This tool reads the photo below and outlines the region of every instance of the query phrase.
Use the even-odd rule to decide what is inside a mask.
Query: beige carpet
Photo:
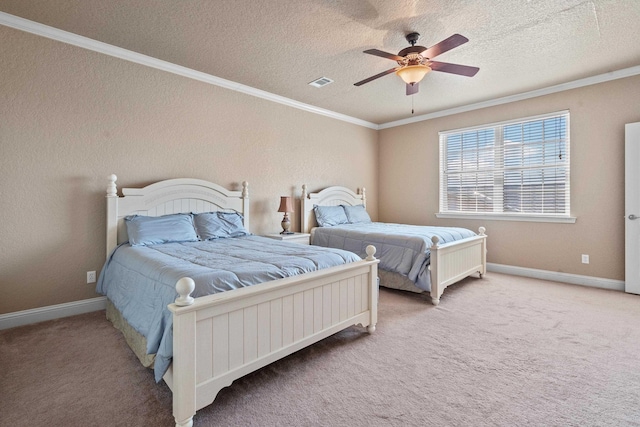
[[[425,296],[381,289],[378,330],[371,336],[355,326],[235,382],[232,386],[221,391],[213,405],[198,411],[194,421],[199,426],[640,426],[640,296],[490,273],[483,279],[469,279],[446,290],[439,307],[432,307]],[[154,383],[152,372],[141,367],[119,333],[105,319],[103,311],[0,332],[0,426],[172,426],[171,393],[165,385]]]

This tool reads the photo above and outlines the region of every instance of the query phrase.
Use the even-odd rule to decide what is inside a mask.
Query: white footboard
[[[245,375],[352,325],[357,324],[367,327],[370,333],[374,331],[377,320],[377,260],[372,256],[376,249],[371,247],[365,260],[254,286],[190,300],[188,294],[193,289],[187,289],[191,279],[182,279],[176,287],[181,297],[176,300],[178,304],[190,304],[183,307],[173,303],[169,307],[173,314],[174,353],[172,366],[164,377],[173,392],[173,410],[177,426],[191,426],[195,411],[212,403],[220,390]]]
[[[430,249],[431,289],[430,295],[433,304],[438,305],[440,298],[446,287],[474,273],[479,273],[481,278],[486,272],[486,241],[485,228],[480,226],[478,235],[476,236],[441,245],[437,236],[432,237],[433,244]]]

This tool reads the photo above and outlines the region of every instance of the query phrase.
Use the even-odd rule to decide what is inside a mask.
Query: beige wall
[[[119,186],[137,187],[168,178],[191,177],[209,180],[235,190],[243,179],[250,183],[252,233],[279,232],[282,214],[276,212],[281,194],[299,196],[302,183],[307,183],[312,192],[330,185],[367,186],[372,217],[377,217],[377,180],[378,148],[376,131],[270,102],[0,26],[0,211],[3,221],[0,230],[0,314],[96,297],[95,286],[86,284],[86,270],[100,271],[105,257],[105,196],[108,174],[117,173]],[[298,214],[293,214],[293,230],[299,230]]]
[[[302,182],[314,191],[330,185],[367,186],[370,215],[384,221],[487,228],[489,236],[489,262],[622,280],[624,275],[623,170],[624,123],[639,121],[640,76],[385,130],[376,131],[302,111],[0,26],[0,196],[2,223],[0,230],[0,314],[96,297],[94,286],[85,284],[85,271],[100,271],[104,258],[104,198],[107,174],[117,173],[119,187],[145,185],[164,178],[187,177],[206,179],[236,190],[243,179],[250,182],[253,233],[277,232],[281,215],[276,212],[280,195],[299,195]],[[438,131],[445,130],[563,110],[571,110],[572,214],[578,218],[576,224],[559,224],[491,221],[436,220],[434,214],[438,209]],[[583,252],[592,257],[589,266],[579,262]],[[293,229],[299,229],[298,214],[293,215]]]
[[[379,220],[419,224],[460,226],[476,229],[483,224],[488,229],[488,262],[516,266],[619,280],[624,280],[624,123],[640,121],[640,77],[636,76],[537,98],[445,117],[380,131],[380,203]],[[528,222],[447,220],[434,218],[438,208],[438,131],[448,130],[553,112],[570,109],[571,163],[571,214],[577,218],[576,224],[560,224]],[[590,254],[590,265],[581,264],[581,254]]]

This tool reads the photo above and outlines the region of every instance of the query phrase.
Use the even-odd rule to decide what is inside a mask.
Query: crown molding
[[[245,94],[281,104],[305,111],[361,126],[377,130],[379,125],[370,122],[307,104],[228,80],[132,51],[92,39],[19,17],[0,11],[0,24],[9,27],[96,52],[192,79]]]
[[[305,111],[376,130],[391,128],[475,110],[524,100],[582,87],[633,76],[640,74],[640,66],[631,67],[556,85],[531,91],[475,103],[400,120],[377,124],[353,117],[307,104],[205,73],[85,37],[3,12],[0,12],[0,24],[9,27],[128,61],[210,84],[292,107]]]
[[[628,77],[635,76],[640,74],[640,65],[628,68],[619,70],[560,84],[527,92],[512,95],[453,108],[439,111],[405,119],[379,124],[378,129],[385,129],[423,121],[437,118],[471,111],[484,108],[510,103],[565,91]]]

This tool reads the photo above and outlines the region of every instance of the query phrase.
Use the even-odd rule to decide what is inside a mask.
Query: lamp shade
[[[288,196],[281,196],[280,206],[279,207],[278,212],[294,212],[292,200],[292,198]]]
[[[427,73],[431,71],[430,67],[426,65],[409,65],[399,69],[395,73],[402,78],[405,83],[410,84],[417,83],[421,81]]]

